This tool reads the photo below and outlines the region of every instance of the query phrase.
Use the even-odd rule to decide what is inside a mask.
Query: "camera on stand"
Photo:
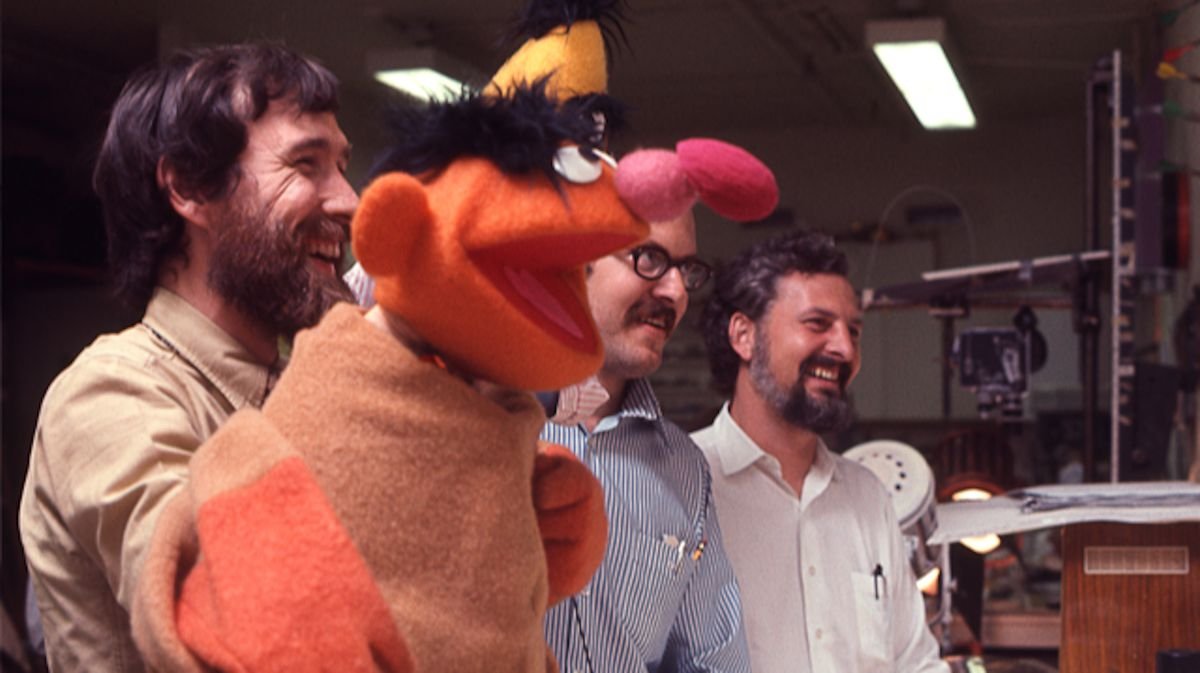
[[[1013,328],[991,327],[965,329],[956,338],[953,345],[952,360],[958,368],[960,385],[975,392],[981,417],[985,419],[1018,420],[1023,416],[1023,402],[1029,391],[1029,380],[1031,373],[1040,369],[1046,361],[1047,351],[1045,338],[1037,329],[1037,318],[1028,306],[1022,306],[1015,315]]]

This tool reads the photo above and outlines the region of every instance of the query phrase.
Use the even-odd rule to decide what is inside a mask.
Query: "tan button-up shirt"
[[[43,623],[51,671],[127,672],[144,670],[130,634],[128,609],[159,511],[185,480],[190,456],[236,409],[262,405],[270,373],[240,344],[176,294],[159,287],[151,299],[142,322],[119,333],[99,337],[52,383],[43,401],[20,509],[20,530]]]

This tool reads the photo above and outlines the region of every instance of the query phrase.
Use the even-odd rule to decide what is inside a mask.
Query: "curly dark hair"
[[[93,186],[103,206],[108,240],[108,260],[117,294],[132,307],[143,308],[148,302],[165,263],[174,258],[186,259],[188,243],[184,221],[173,208],[165,189],[158,183],[158,166],[162,160],[176,176],[175,188],[185,195],[218,200],[233,190],[240,176],[237,161],[247,142],[247,124],[261,117],[272,101],[283,99],[293,102],[303,112],[335,112],[338,106],[336,77],[321,65],[282,46],[270,43],[248,43],[180,51],[161,63],[141,69],[127,81],[114,106],[93,174]]]
[[[778,279],[792,272],[807,274],[831,274],[847,277],[848,263],[845,254],[838,250],[830,236],[798,229],[783,235],[761,241],[744,250],[717,271],[713,291],[702,313],[700,323],[708,353],[714,389],[727,396],[733,393],[741,359],[729,343],[728,327],[733,313],[742,313],[756,323],[763,317],[776,297]]]

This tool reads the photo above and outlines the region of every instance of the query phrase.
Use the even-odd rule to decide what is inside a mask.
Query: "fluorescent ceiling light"
[[[423,101],[451,99],[459,95],[463,89],[463,82],[476,76],[473,69],[432,47],[426,46],[371,51],[367,53],[367,67],[377,81]]]
[[[462,83],[431,68],[416,68],[381,70],[375,72],[374,76],[377,81],[421,100],[445,100],[457,96],[463,89]]]
[[[912,20],[869,22],[867,26],[867,42],[923,127],[930,129],[952,129],[975,128],[976,119],[947,55],[945,25],[941,19],[916,19]]]

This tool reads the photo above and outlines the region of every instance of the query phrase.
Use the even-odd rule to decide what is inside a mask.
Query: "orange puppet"
[[[580,380],[597,370],[604,353],[588,310],[584,275],[587,262],[637,243],[647,233],[646,216],[677,216],[697,198],[717,204],[724,196],[748,212],[774,207],[774,182],[767,170],[742,151],[712,140],[677,147],[677,152],[638,152],[618,164],[603,151],[605,131],[620,120],[619,107],[604,94],[603,26],[615,3],[569,2],[564,26],[527,15],[540,28],[482,92],[395,113],[395,143],[379,163],[352,224],[353,252],[375,281],[377,306],[367,312],[342,304],[297,338],[290,363],[261,411],[241,411],[195,453],[188,489],[168,505],[159,523],[134,605],[134,635],[150,667],[163,670],[294,671],[543,671],[556,669],[542,632],[545,608],[584,586],[602,558],[606,535],[600,484],[567,450],[537,443],[546,416],[529,391],[554,389]]]

